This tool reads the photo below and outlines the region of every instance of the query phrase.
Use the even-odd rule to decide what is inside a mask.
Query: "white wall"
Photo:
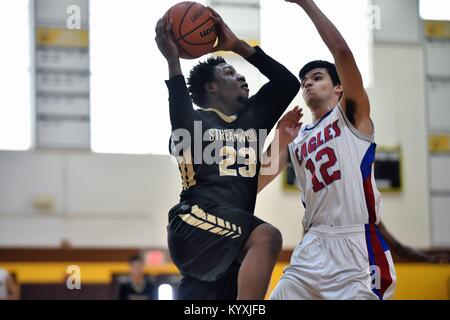
[[[374,87],[368,89],[371,100],[371,112],[376,132],[376,141],[379,147],[401,145],[403,161],[402,173],[403,191],[399,194],[385,194],[383,198],[384,202],[383,219],[388,229],[397,237],[406,243],[417,246],[426,247],[430,245],[429,209],[428,200],[429,196],[426,152],[427,152],[426,124],[424,83],[423,52],[421,46],[400,46],[384,44],[376,46],[374,50]]]
[[[58,246],[62,240],[68,240],[72,244],[78,246],[132,246],[165,247],[167,214],[170,207],[178,201],[179,180],[177,167],[168,156],[132,156],[104,154],[51,152],[0,152],[0,230],[0,246]],[[34,204],[36,200],[44,201],[48,209],[37,209]]]
[[[168,156],[133,156],[68,152],[0,152],[0,245],[52,245],[57,246],[63,238],[77,246],[166,246],[165,230],[167,211],[177,202],[180,185],[178,170]],[[369,89],[372,105],[372,113],[376,128],[378,145],[402,145],[404,160],[403,174],[404,190],[400,195],[384,195],[384,213],[383,220],[387,226],[398,238],[406,243],[421,247],[428,247],[430,243],[428,219],[426,160],[425,155],[426,147],[424,113],[423,53],[420,46],[398,46],[382,44],[374,48],[374,87]],[[292,248],[300,241],[302,234],[301,220],[304,212],[296,192],[284,191],[280,177],[259,195],[256,210],[257,215],[276,226],[283,232],[285,248]],[[49,214],[33,208],[32,201],[35,195],[46,195],[55,200],[53,208]]]

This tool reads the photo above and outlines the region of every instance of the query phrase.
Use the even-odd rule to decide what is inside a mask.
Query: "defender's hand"
[[[155,30],[156,34],[155,40],[157,44],[159,49],[167,61],[171,61],[179,59],[179,51],[174,39],[171,31],[173,25],[173,21],[166,16],[158,20]]]
[[[280,120],[277,125],[276,129],[276,134],[278,135],[280,146],[284,148],[296,138],[302,124],[300,121],[303,116],[302,109],[297,106],[285,114]]]

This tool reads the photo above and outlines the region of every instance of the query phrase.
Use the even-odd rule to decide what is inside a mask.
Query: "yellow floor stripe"
[[[103,263],[81,262],[65,263],[55,262],[43,263],[22,262],[18,263],[0,263],[0,267],[16,273],[20,283],[35,284],[51,284],[64,283],[66,275],[66,270],[68,266],[73,264],[79,266],[81,270],[81,282],[87,284],[106,284],[111,282],[111,278],[114,273],[127,273],[129,269],[128,263]],[[399,300],[410,299],[450,299],[450,264],[444,265],[401,263],[397,263],[396,268],[398,281],[395,299]],[[174,264],[167,264],[162,266],[146,267],[145,272],[150,275],[167,274],[180,274]],[[273,272],[268,292],[271,292],[282,275],[286,263],[277,263]]]
[[[83,262],[63,263],[50,262],[48,263],[24,263],[0,263],[0,268],[4,268],[10,271],[15,272],[20,283],[38,284],[41,283],[64,283],[64,280],[67,275],[66,271],[68,266],[73,265],[79,265],[81,272],[81,283],[88,283],[103,284],[110,283],[114,273],[127,273],[129,269],[128,263],[106,263],[108,262],[100,263]],[[178,274],[178,270],[173,263],[161,266],[153,267],[146,267],[145,272],[150,275],[167,274]]]

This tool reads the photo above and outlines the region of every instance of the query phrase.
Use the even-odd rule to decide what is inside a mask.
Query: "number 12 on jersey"
[[[333,149],[329,147],[325,147],[317,152],[315,158],[316,162],[319,162],[326,155],[329,160],[321,164],[319,170],[322,177],[322,181],[319,180],[315,165],[311,158],[307,160],[305,166],[307,170],[311,173],[312,179],[313,191],[317,192],[323,189],[327,185],[329,185],[333,182],[341,178],[341,173],[339,169],[331,173],[328,172],[328,169],[333,166],[337,163],[337,159],[335,153]]]

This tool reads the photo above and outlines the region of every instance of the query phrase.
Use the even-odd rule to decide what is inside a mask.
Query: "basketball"
[[[172,32],[178,47],[181,58],[188,59],[194,59],[210,52],[216,41],[217,37],[216,25],[212,14],[208,8],[196,2],[187,1],[185,2],[181,2],[173,6],[166,12],[165,17],[167,16],[173,20]]]

